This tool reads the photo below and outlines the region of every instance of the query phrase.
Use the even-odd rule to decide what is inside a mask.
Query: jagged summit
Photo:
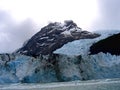
[[[82,31],[82,29],[78,27],[76,23],[75,24],[72,20],[68,20],[63,23],[64,24],[57,22],[48,24],[48,25],[44,27],[36,34],[29,40],[27,44],[22,47],[22,48],[17,51],[18,52],[26,55],[33,56],[37,56],[41,54],[43,55],[47,55],[50,54],[57,49],[62,47],[65,44],[72,41],[80,39],[85,39],[89,38],[90,39],[95,38],[101,35],[97,34],[91,33],[87,31]]]

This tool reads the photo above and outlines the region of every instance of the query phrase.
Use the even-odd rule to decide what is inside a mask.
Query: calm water
[[[97,80],[81,81],[65,82],[54,83],[38,84],[19,84],[21,83],[16,84],[2,85],[0,85],[0,90],[20,90],[18,89],[27,90],[120,90],[120,79],[103,79],[101,80]]]

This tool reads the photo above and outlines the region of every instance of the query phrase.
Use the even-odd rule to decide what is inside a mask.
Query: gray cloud
[[[32,20],[30,19],[26,19],[25,21],[21,22],[16,22],[8,13],[4,11],[0,11],[0,51],[1,53],[12,52],[17,49],[21,47],[23,44],[25,40],[29,39],[32,35],[36,33],[35,28],[35,26]]]
[[[95,19],[97,20],[94,22],[92,27],[94,28],[92,29],[120,29],[120,0],[98,0],[99,13],[100,15],[99,19]]]

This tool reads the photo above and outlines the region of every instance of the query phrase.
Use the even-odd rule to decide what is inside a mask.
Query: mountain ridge
[[[77,26],[72,20],[68,20],[70,21],[65,21],[64,24],[57,22],[48,24],[48,25],[44,27],[29,40],[26,45],[24,45],[21,49],[20,48],[17,52],[30,56],[39,56],[41,54],[45,55],[52,54],[56,49],[60,48],[65,44],[72,41],[82,39],[87,39],[87,38],[91,39],[101,36],[98,34],[93,33],[86,31],[82,31],[82,29]]]

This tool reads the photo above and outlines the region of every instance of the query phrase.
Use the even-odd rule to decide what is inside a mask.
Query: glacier
[[[90,40],[92,39],[86,39],[78,40],[71,42],[70,42],[66,44],[61,48],[56,50],[57,51],[54,51],[55,54],[59,54],[59,56],[61,56],[66,57],[63,59],[60,58],[59,62],[60,61],[65,60],[63,61],[68,63],[68,67],[70,67],[72,67],[71,62],[71,61],[75,61],[77,58],[79,61],[78,66],[75,68],[79,70],[77,71],[80,72],[80,76],[78,73],[79,79],[81,76],[83,80],[94,79],[111,78],[119,78],[120,76],[120,56],[118,55],[111,55],[110,53],[106,53],[106,54],[101,52],[97,54],[93,55],[89,55],[90,51],[89,53],[90,46],[94,43],[99,41],[112,35],[116,34],[120,32],[119,30],[115,30],[117,31],[110,31],[96,32],[101,34],[101,36],[97,38]],[[74,72],[75,65],[72,70],[71,68],[70,69],[65,67],[63,70],[64,73],[65,70],[70,72]],[[74,59],[70,61],[69,59],[65,59],[67,57],[68,57],[68,55],[71,60],[72,58]],[[64,76],[68,77],[68,73]],[[65,62],[65,64],[63,66],[67,64]],[[74,64],[73,62],[72,64]],[[62,65],[61,66],[62,68]]]
[[[0,84],[11,83],[16,83],[21,82],[30,83],[30,82],[32,83],[37,82],[35,83],[40,82],[46,82],[57,81],[57,78],[56,78],[54,69],[51,69],[54,67],[50,66],[49,68],[45,68],[48,67],[44,65],[46,65],[46,61],[41,59],[35,59],[35,58],[23,55],[15,54],[16,55],[10,54],[3,54],[1,55],[0,56]],[[6,58],[9,57],[8,59]]]
[[[110,53],[106,53],[106,54],[101,52],[97,54],[91,55],[89,53],[90,46],[94,43],[99,41],[110,36],[120,32],[120,31],[116,31],[112,32],[110,30],[109,34],[107,31],[106,33],[102,32],[103,33],[97,32],[101,34],[101,36],[93,39],[82,39],[73,41],[66,44],[62,47],[54,51],[52,55],[40,55],[37,57],[28,56],[17,53],[7,54],[0,54],[0,84],[13,83],[41,83],[60,82],[71,81],[80,80],[82,81],[87,80],[113,78],[120,78],[120,56],[118,55],[111,55]]]
[[[114,78],[120,78],[120,55],[113,55],[109,52],[105,53],[101,52],[95,54],[91,54],[90,49],[90,47],[100,41],[116,34],[120,33],[120,30],[116,30],[96,31],[92,32],[84,31],[80,28],[72,21],[65,21],[65,23],[63,24],[57,22],[48,24],[47,26],[43,27],[40,31],[27,41],[24,44],[21,48],[12,53],[6,53],[0,54],[0,84],[22,83],[43,83],[60,82],[77,81],[75,80],[83,81],[90,80]]]

